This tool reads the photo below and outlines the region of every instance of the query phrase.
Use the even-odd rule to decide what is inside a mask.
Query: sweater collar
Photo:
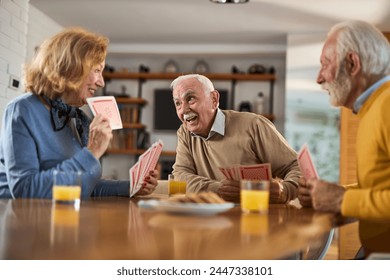
[[[225,116],[222,111],[218,108],[217,111],[217,113],[213,124],[207,137],[205,138],[201,136],[191,132],[191,135],[195,137],[199,137],[205,140],[209,140],[215,133],[222,135],[223,137],[225,133]]]
[[[372,85],[358,97],[353,106],[353,112],[357,115],[363,105],[367,100],[380,86],[388,81],[390,81],[390,75],[388,75],[377,81],[377,82]]]

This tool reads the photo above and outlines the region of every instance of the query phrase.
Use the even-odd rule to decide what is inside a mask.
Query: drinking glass
[[[175,180],[173,175],[169,175],[168,178],[168,193],[169,195],[178,194],[185,194],[186,192],[186,183],[185,181]]]
[[[264,214],[268,213],[269,203],[269,190],[270,182],[265,180],[241,180],[240,184],[241,186],[241,206],[242,212],[247,213],[259,213]]]
[[[57,203],[73,205],[78,208],[80,204],[81,188],[82,176],[82,172],[78,171],[63,171],[55,170],[53,173],[53,185],[52,194],[53,202]]]

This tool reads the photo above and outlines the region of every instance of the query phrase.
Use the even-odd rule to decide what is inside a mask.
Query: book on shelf
[[[139,108],[137,106],[133,105],[120,105],[119,107],[119,111],[122,118],[122,122],[125,123],[132,124],[137,123],[139,122],[138,117],[138,112]]]
[[[136,148],[136,131],[132,130],[121,130],[119,131],[113,131],[113,137],[110,143],[109,148],[109,149],[118,150],[122,150],[124,149],[131,150]]]

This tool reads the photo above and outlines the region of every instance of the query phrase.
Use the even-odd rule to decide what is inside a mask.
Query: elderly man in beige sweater
[[[176,152],[176,159],[173,169],[174,177],[187,182],[187,192],[213,191],[224,199],[229,201],[238,202],[240,197],[240,182],[226,179],[218,168],[223,166],[248,165],[266,163],[270,163],[273,177],[270,186],[270,203],[286,203],[296,198],[299,176],[301,175],[297,161],[297,154],[269,120],[262,116],[251,113],[219,109],[219,93],[214,87],[212,82],[205,76],[196,74],[190,74],[178,77],[171,84],[171,89],[173,93],[173,99],[178,117],[183,123],[177,132],[178,140]]]

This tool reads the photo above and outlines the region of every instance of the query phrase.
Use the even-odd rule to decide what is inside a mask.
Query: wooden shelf
[[[139,123],[123,123],[123,128],[132,129],[144,129],[147,127],[143,124]]]
[[[273,121],[274,120],[273,111],[273,99],[274,83],[277,77],[273,74],[266,74],[228,73],[204,73],[203,75],[207,76],[211,81],[217,80],[220,81],[230,81],[231,83],[230,101],[228,103],[228,108],[233,108],[235,105],[235,89],[236,83],[240,81],[252,82],[269,82],[270,84],[269,105],[270,115],[269,119]],[[142,84],[147,80],[167,80],[171,81],[181,75],[187,74],[189,73],[174,73],[154,72],[150,73],[130,72],[103,72],[103,77],[107,82],[113,79],[126,80],[138,80],[139,85],[138,92],[138,97],[141,98],[142,96]]]
[[[115,98],[118,104],[131,104],[142,105],[146,105],[147,103],[146,99],[140,98],[117,97]]]
[[[140,155],[146,151],[147,150],[141,149],[110,149],[106,151],[106,154],[123,154],[136,155]],[[177,152],[173,151],[162,151],[161,156],[175,156]]]
[[[181,75],[185,74],[187,73],[144,73],[122,72],[103,72],[103,77],[108,80],[113,79],[153,79],[168,80],[172,80]],[[204,73],[203,75],[207,76],[210,80],[226,80],[233,81],[231,80],[240,81],[238,80],[247,81],[273,81],[276,79],[274,74],[241,74],[219,73]]]

